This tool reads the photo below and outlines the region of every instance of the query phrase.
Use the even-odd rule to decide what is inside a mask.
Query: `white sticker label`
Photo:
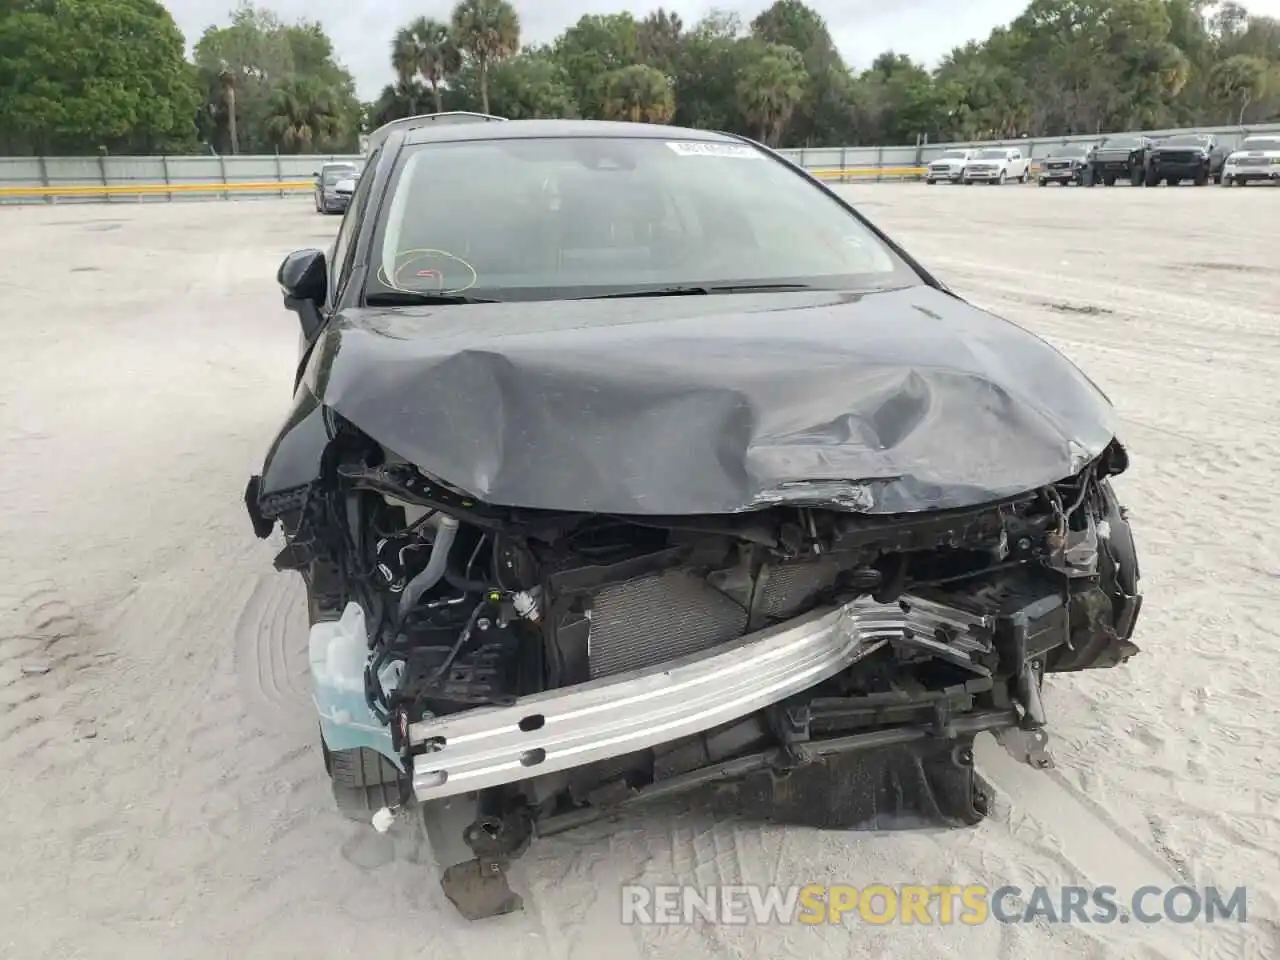
[[[748,145],[716,142],[702,142],[685,141],[681,142],[667,142],[667,146],[677,154],[681,156],[703,156],[724,157],[746,159],[758,159],[763,157],[762,153]]]

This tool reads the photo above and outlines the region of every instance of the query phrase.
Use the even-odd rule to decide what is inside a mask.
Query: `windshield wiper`
[[[473,297],[458,293],[446,293],[391,291],[366,294],[365,303],[370,306],[450,305],[493,303],[503,302],[498,300]]]
[[[581,299],[585,300],[703,295],[726,293],[779,292],[811,290],[817,289],[808,284],[796,283],[765,283],[753,284],[738,284],[695,285],[662,287],[587,296],[573,299]]]

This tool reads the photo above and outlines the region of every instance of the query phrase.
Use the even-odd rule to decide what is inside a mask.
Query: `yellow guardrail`
[[[173,183],[100,184],[33,186],[0,186],[0,198],[18,196],[55,197],[200,193],[269,192],[312,190],[315,181],[307,180],[272,181],[243,182]]]
[[[809,170],[814,176],[824,179],[841,179],[855,177],[864,177],[887,176],[894,177],[922,175],[926,172],[926,167],[910,165],[898,166],[866,167],[852,167],[828,169],[818,168]]]
[[[166,183],[88,184],[33,186],[0,186],[0,197],[42,197],[133,196],[204,193],[285,192],[311,191],[314,187],[314,180],[272,180],[248,182]],[[923,175],[926,169],[922,166],[887,166],[883,167],[856,167],[816,169],[810,171],[821,179],[843,179],[877,177],[899,177]]]

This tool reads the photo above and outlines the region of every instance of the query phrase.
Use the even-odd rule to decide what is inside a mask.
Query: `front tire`
[[[1209,181],[1209,173],[1207,167],[1197,173],[1194,179],[1194,184],[1197,186],[1205,186]]]
[[[1002,170],[999,175],[998,181],[998,185],[1003,186],[1006,182],[1006,173]]]
[[[1144,181],[1144,174],[1142,168],[1135,168],[1130,175],[1130,180],[1131,186],[1137,187],[1142,185]]]
[[[1105,187],[1111,187],[1115,185],[1117,177],[1114,175],[1109,174],[1104,176],[1103,182]]]
[[[322,742],[326,768],[329,773],[334,800],[340,814],[350,820],[368,823],[373,814],[383,807],[395,807],[401,800],[400,780],[402,775],[397,767],[375,750],[363,748],[330,752]]]
[[[1160,183],[1159,178],[1154,170],[1150,168],[1147,168],[1144,174],[1144,183],[1146,187],[1156,187]]]
[[[1047,180],[1043,178],[1038,180],[1038,187],[1047,187]]]

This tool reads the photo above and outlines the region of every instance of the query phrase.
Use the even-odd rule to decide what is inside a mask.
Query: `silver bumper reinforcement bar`
[[[418,801],[429,801],[541,776],[642,750],[729,723],[822,682],[889,642],[907,634],[946,642],[963,655],[976,649],[989,649],[991,619],[907,595],[898,603],[880,604],[865,597],[840,607],[823,609],[704,652],[654,666],[526,697],[509,706],[481,708],[408,725],[409,747],[427,751],[414,755],[412,785]]]

